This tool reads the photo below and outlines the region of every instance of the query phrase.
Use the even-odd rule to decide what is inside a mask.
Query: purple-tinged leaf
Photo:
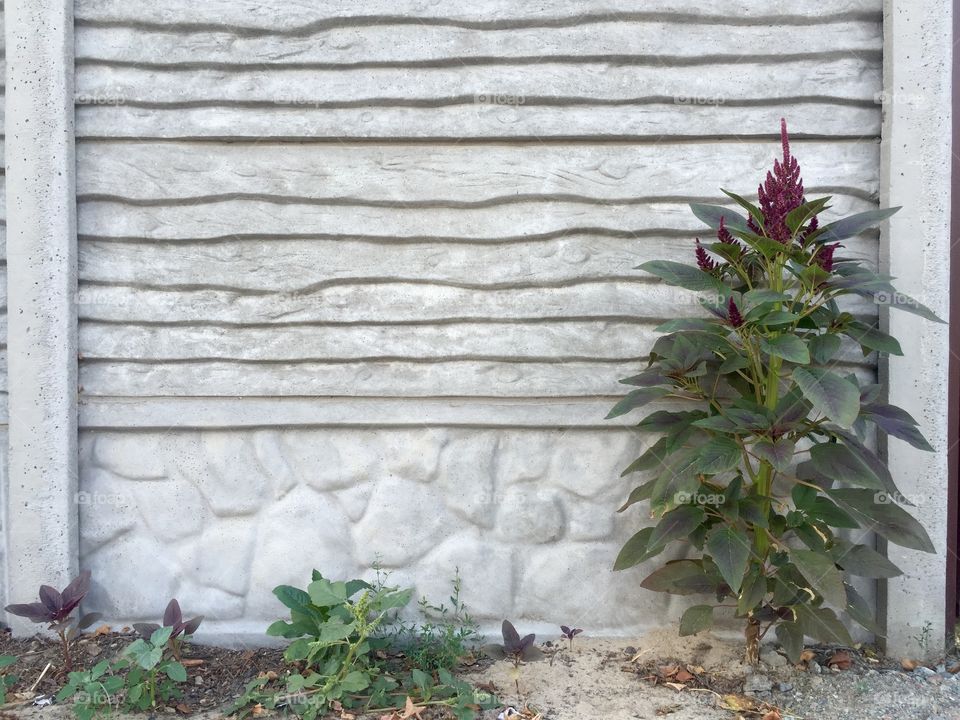
[[[102,614],[98,612],[92,612],[84,615],[78,620],[77,628],[81,630],[88,628],[95,622],[101,618]]]
[[[150,637],[156,630],[160,629],[160,625],[155,623],[134,623],[133,627],[140,636],[146,639]]]
[[[889,435],[903,440],[915,447],[930,452],[934,450],[917,427],[917,423],[911,415],[897,406],[880,404],[867,404],[862,407],[861,412],[866,419],[875,423],[878,427]]]
[[[502,635],[504,642],[504,646],[508,648],[518,646],[520,641],[520,636],[513,624],[506,620],[504,620],[502,624]]]
[[[52,620],[50,613],[45,604],[39,603],[21,604],[13,604],[5,607],[5,611],[14,615],[27,618],[33,622],[38,623]]]
[[[182,613],[178,601],[175,599],[171,599],[168,604],[163,615],[162,622],[163,626],[174,627],[182,621]]]
[[[850,216],[824,226],[816,235],[816,243],[821,244],[834,242],[850,238],[866,230],[877,227],[880,223],[892,216],[902,208],[893,206],[892,208],[872,210]]]
[[[42,585],[39,590],[39,597],[41,602],[47,609],[52,617],[58,617],[60,612],[64,605],[61,593],[51,586],[46,585]]]
[[[91,570],[84,570],[62,591],[64,608],[68,605],[72,608],[77,606],[89,591],[91,576]]]
[[[186,622],[183,626],[183,635],[193,635],[196,631],[202,622],[204,616],[197,616]]]

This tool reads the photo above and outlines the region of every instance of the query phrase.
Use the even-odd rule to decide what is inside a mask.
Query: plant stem
[[[752,617],[747,620],[745,631],[746,650],[745,661],[750,665],[755,666],[759,664],[760,636],[760,621]]]
[[[72,660],[69,648],[69,642],[64,631],[60,630],[58,633],[61,640],[64,657],[64,666],[66,671],[69,672],[72,670]]]

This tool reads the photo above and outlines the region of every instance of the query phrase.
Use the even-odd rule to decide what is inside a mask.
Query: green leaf
[[[628,393],[625,397],[616,404],[606,417],[609,420],[626,414],[651,402],[659,399],[665,396],[671,392],[669,388],[653,387],[642,387]]]
[[[928,320],[942,324],[946,323],[930,309],[915,299],[899,291],[893,292],[881,292],[874,294],[874,301],[880,305],[884,305],[913,314]]]
[[[775,632],[789,660],[793,663],[799,663],[804,646],[804,632],[796,622],[781,622],[776,627]]]
[[[652,496],[653,491],[659,479],[658,477],[652,479],[632,490],[627,500],[617,511],[619,513],[624,511],[633,505],[644,500],[649,500]]]
[[[672,541],[686,537],[705,520],[705,513],[702,508],[690,505],[682,505],[663,516],[650,537],[649,542],[651,547],[663,546]]]
[[[862,577],[887,579],[901,575],[902,571],[887,558],[868,546],[861,544],[853,544],[839,539],[831,550],[834,561],[844,569],[849,574]]]
[[[819,473],[834,479],[862,487],[880,490],[885,490],[885,485],[867,465],[861,461],[856,454],[843,444],[830,442],[813,445],[810,450],[811,461],[814,467]]]
[[[344,623],[338,619],[333,619],[321,625],[317,641],[323,645],[327,645],[335,643],[350,637],[356,628],[354,623]]]
[[[809,364],[810,358],[808,348],[800,338],[791,334],[784,334],[769,339],[761,337],[760,344],[761,349],[769,355],[782,358],[790,362],[798,364]]]
[[[649,541],[654,530],[651,526],[642,529],[630,538],[620,551],[614,565],[614,571],[623,570],[637,565],[649,559],[662,552],[663,547],[651,547]]]
[[[930,553],[936,553],[934,546],[925,530],[915,518],[892,502],[886,493],[867,490],[842,488],[827,491],[831,498],[850,511],[854,518],[860,520],[864,529],[876,532],[895,544],[912,549]]]
[[[883,221],[899,211],[900,207],[872,210],[850,216],[824,226],[816,233],[816,241],[821,244],[835,242],[852,237],[868,229],[875,228]]]
[[[701,318],[677,318],[664,322],[655,328],[655,332],[660,333],[674,333],[680,331],[696,330],[711,333],[716,333],[725,332],[723,326],[713,320]]]
[[[661,438],[651,446],[638,458],[631,463],[621,474],[622,477],[635,472],[659,468],[663,466],[670,453],[667,450],[667,438]]]
[[[759,607],[767,593],[767,584],[766,577],[762,575],[755,566],[747,575],[745,579],[738,598],[737,607],[737,615],[743,616]]]
[[[637,267],[658,277],[668,284],[699,292],[713,292],[722,296],[729,294],[729,288],[716,277],[695,267],[681,263],[670,261],[649,261]]]
[[[662,372],[659,368],[651,368],[637,375],[619,380],[620,383],[639,387],[649,387],[666,384],[672,382]]]
[[[175,682],[185,682],[187,679],[187,673],[185,668],[180,662],[171,662],[166,664],[164,671],[169,678]]]
[[[718,374],[728,374],[745,368],[749,366],[749,361],[744,355],[735,354],[728,357],[720,366],[718,370]]]
[[[814,408],[841,426],[847,428],[851,426],[858,416],[860,407],[860,394],[857,385],[831,371],[820,368],[798,368],[793,370],[793,379]]]
[[[777,470],[781,472],[788,470],[793,461],[795,446],[795,442],[783,437],[774,442],[767,438],[764,438],[758,441],[750,448],[753,454],[762,459],[767,461]]]
[[[839,336],[835,334],[829,333],[814,337],[808,343],[808,347],[811,359],[815,364],[826,364],[832,359],[841,348],[842,342]]]
[[[786,224],[791,233],[795,234],[800,229],[810,220],[815,216],[821,213],[826,208],[827,204],[832,198],[828,196],[804,203],[790,212],[785,219]]]
[[[875,328],[860,322],[850,322],[843,333],[865,348],[865,355],[872,350],[902,357],[903,353],[899,343],[895,338]]]
[[[810,517],[831,527],[838,528],[842,528],[855,529],[860,527],[859,523],[830,500],[824,497],[816,497],[808,508],[804,508]]]
[[[306,591],[290,586],[282,585],[274,588],[273,593],[286,607],[292,610],[300,611],[310,606],[310,597]]]
[[[151,635],[149,643],[155,647],[165,645],[171,636],[173,628],[167,625],[166,627],[162,627],[154,631]]]
[[[789,553],[791,560],[813,589],[823,596],[826,601],[838,607],[846,607],[846,595],[843,585],[842,577],[832,558],[811,550],[806,550],[790,548]]]
[[[341,604],[345,602],[347,598],[346,584],[343,582],[331,582],[325,579],[320,579],[310,583],[307,589],[311,603],[319,607],[328,607]]]
[[[369,685],[369,678],[365,673],[355,670],[347,674],[341,682],[341,687],[348,692],[358,692],[366,689]]]
[[[869,631],[880,637],[885,637],[884,631],[876,621],[873,610],[863,597],[850,585],[846,584],[847,599],[846,612],[849,617]]]
[[[703,594],[712,592],[715,587],[715,583],[705,572],[700,562],[692,560],[679,560],[670,563],[655,571],[641,582],[641,587],[656,592],[665,592],[678,595]]]
[[[729,208],[721,206],[694,203],[689,206],[694,215],[708,226],[715,230],[719,229],[720,219],[723,218],[725,227],[733,231],[750,232],[744,217]]]
[[[699,456],[695,465],[695,472],[712,475],[728,471],[738,466],[742,458],[740,448],[734,440],[729,437],[721,436],[712,439],[699,449]]]
[[[805,634],[825,642],[849,646],[854,643],[847,630],[830,608],[814,608],[801,604],[792,606],[797,616],[798,623]],[[846,607],[845,599],[842,607]]]
[[[729,526],[720,525],[713,529],[709,534],[706,541],[706,547],[717,566],[723,578],[730,587],[734,593],[739,593],[744,577],[751,551],[750,541],[747,534]]]
[[[708,605],[698,605],[688,608],[681,617],[679,635],[682,636],[689,636],[710,628],[713,623],[713,607]]]
[[[762,211],[755,205],[739,195],[721,188],[723,193],[732,199],[752,216],[758,226],[762,227],[765,221]],[[726,218],[724,219],[725,225],[727,224]]]

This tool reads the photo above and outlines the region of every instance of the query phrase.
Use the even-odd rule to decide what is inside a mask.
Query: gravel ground
[[[846,660],[842,670],[829,667],[838,659],[838,648],[817,648],[805,664],[794,667],[769,647],[758,672],[741,664],[741,644],[707,634],[678,639],[675,629],[662,629],[640,638],[620,639],[578,638],[572,650],[564,643],[545,643],[549,659],[523,665],[516,674],[508,663],[479,664],[464,671],[463,678],[473,683],[496,686],[497,695],[512,706],[535,710],[522,718],[546,720],[628,720],[664,717],[674,720],[734,720],[739,714],[728,709],[731,702],[739,705],[744,720],[760,720],[773,708],[778,708],[782,720],[960,720],[960,661],[956,657],[907,672],[900,668],[900,659],[887,659],[865,651],[839,650]],[[283,673],[275,651],[259,651],[252,656],[197,645],[190,653],[205,659],[193,672],[204,678],[203,687],[191,688],[188,717],[204,720],[222,717],[220,712],[207,710],[234,696],[243,678],[275,665]],[[41,708],[29,706],[0,710],[0,720],[73,720],[69,707],[53,705]],[[116,720],[177,717],[172,706],[152,715],[112,716]],[[113,644],[127,638],[97,637],[97,657],[114,649]],[[48,658],[41,652],[29,656],[31,679]],[[22,641],[27,647],[17,649],[33,652],[46,649],[43,641]],[[496,720],[497,711],[485,713],[482,720]],[[49,694],[56,684],[42,689]]]

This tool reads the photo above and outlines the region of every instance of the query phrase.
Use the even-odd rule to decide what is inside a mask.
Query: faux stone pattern
[[[638,590],[643,570],[615,574],[610,569],[621,544],[646,522],[642,509],[616,516],[615,510],[632,484],[619,478],[620,472],[644,447],[633,431],[398,429],[394,430],[262,430],[252,431],[86,432],[81,435],[81,566],[93,570],[94,584],[87,605],[118,621],[154,617],[167,598],[177,596],[185,607],[230,626],[268,622],[283,611],[270,592],[276,584],[305,584],[314,566],[333,578],[367,575],[377,561],[399,583],[410,584],[433,599],[444,600],[457,567],[463,577],[465,599],[473,615],[491,623],[507,617],[530,623],[570,623],[610,632],[661,623],[670,600]]]

